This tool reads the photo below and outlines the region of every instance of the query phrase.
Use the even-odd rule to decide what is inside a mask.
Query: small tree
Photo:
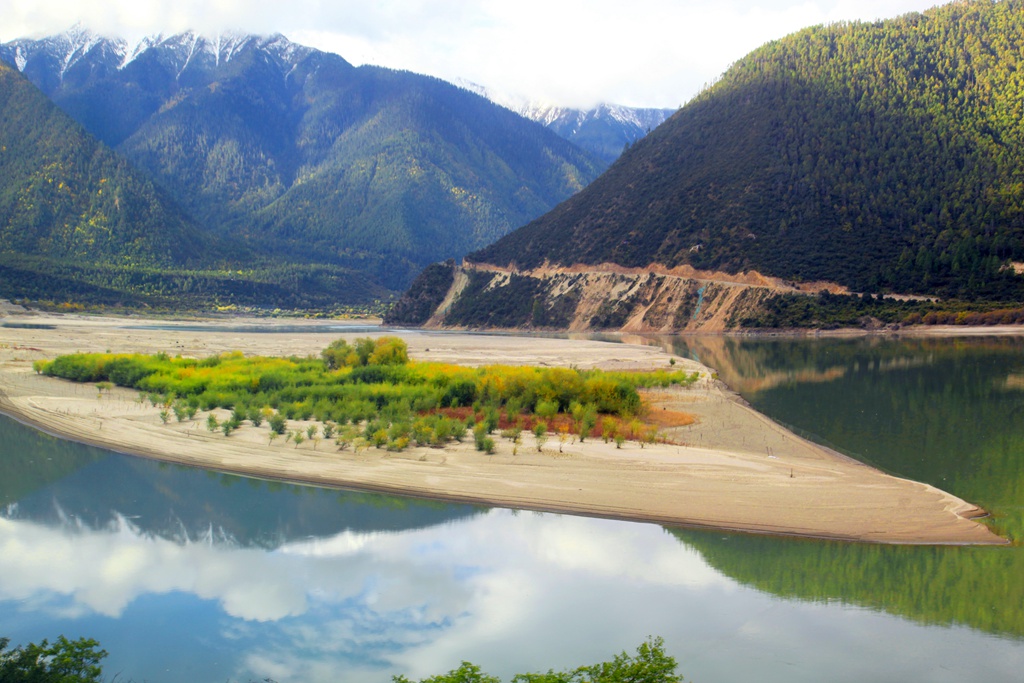
[[[451,427],[451,437],[457,442],[461,443],[464,438],[465,438],[468,427],[466,423],[460,420],[453,420]]]
[[[389,337],[379,337],[374,344],[374,348],[368,359],[368,364],[375,365],[403,365],[409,362],[407,345],[405,341],[397,337]]]
[[[431,420],[425,417],[416,420],[412,426],[412,437],[418,446],[424,446],[429,444],[435,439],[435,430]]]
[[[264,414],[263,410],[255,406],[251,406],[246,413],[247,418],[249,419],[253,426],[257,427],[261,426],[264,418]]]
[[[514,397],[508,399],[505,405],[505,414],[506,420],[510,423],[515,423],[520,417],[522,410],[522,401],[518,398]]]
[[[484,423],[486,426],[487,434],[491,433],[499,426],[500,420],[500,414],[498,408],[492,405],[487,407],[484,412]]]
[[[434,427],[431,445],[438,447],[443,447],[452,436],[453,432],[453,424],[452,420],[441,414],[437,419]]]
[[[328,370],[335,370],[350,364],[350,355],[354,356],[354,352],[345,339],[338,339],[333,342],[325,349],[320,353]]]
[[[578,401],[571,401],[569,408],[569,413],[572,417],[574,430],[578,432],[580,427],[580,424],[583,418],[586,407]]]
[[[545,444],[548,438],[548,432],[547,434],[548,425],[542,421],[538,421],[534,426],[533,431],[536,441],[537,452],[542,452],[544,444]]]
[[[284,435],[287,428],[287,419],[280,413],[274,413],[268,420],[271,431],[272,431],[280,435]]]
[[[495,451],[495,444],[494,439],[489,436],[486,422],[481,422],[476,424],[473,431],[476,450],[492,455]]]
[[[618,422],[614,417],[608,416],[601,420],[602,427],[602,437],[605,443],[606,443],[617,438],[618,432]]]
[[[354,345],[354,352],[355,360],[350,356],[348,365],[355,365],[364,366],[368,364],[370,357],[373,353],[376,347],[375,341],[371,338],[360,338],[355,340]]]
[[[642,437],[644,429],[643,423],[637,419],[633,419],[629,424],[630,438],[637,441],[642,441]]]
[[[583,443],[585,437],[589,435],[597,423],[597,408],[592,404],[588,404],[582,408],[578,424],[578,433],[580,437],[580,442]]]
[[[176,399],[172,405],[172,410],[178,422],[182,422],[188,417],[188,405],[183,399]]]
[[[535,409],[535,413],[549,423],[558,412],[558,403],[554,401],[546,401],[542,400],[537,402]]]
[[[513,442],[518,442],[522,432],[522,427],[518,424],[501,431],[501,437]]]
[[[219,422],[215,414],[210,413],[207,418],[206,424],[208,431],[213,432],[217,431],[219,427]]]
[[[339,450],[345,450],[348,446],[352,444],[358,435],[358,428],[352,425],[347,425],[340,429],[336,437],[336,441]]]

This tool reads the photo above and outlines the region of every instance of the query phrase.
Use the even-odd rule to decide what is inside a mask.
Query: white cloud
[[[568,105],[589,105],[603,100],[638,106],[676,106],[683,103],[735,61],[759,45],[809,25],[843,20],[884,18],[929,8],[936,0],[632,0],[386,0],[380,1],[258,0],[6,0],[0,8],[0,40],[45,35],[65,29],[78,20],[100,32],[135,38],[154,33],[175,33],[189,28],[205,32],[232,30],[261,33],[281,32],[295,41],[338,53],[355,64],[370,63],[453,79],[461,77],[501,91]]]
[[[79,614],[89,611],[116,617],[134,600],[142,595],[186,591],[206,599],[218,600],[228,615],[249,620],[273,620],[303,613],[307,608],[306,593],[303,587],[291,579],[285,564],[259,550],[222,548],[207,544],[181,544],[143,534],[121,518],[114,528],[100,531],[50,528],[36,523],[0,518],[0,600],[43,600],[43,595],[70,596]]]

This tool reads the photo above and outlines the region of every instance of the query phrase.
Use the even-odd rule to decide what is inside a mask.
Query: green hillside
[[[484,246],[539,215],[585,186],[596,175],[597,163],[564,140],[475,95],[433,78],[372,67],[359,67],[346,88],[307,80],[306,93],[312,103],[297,126],[300,160],[295,179],[277,200],[258,210],[250,221],[252,232],[286,253],[316,253],[320,259],[364,269],[392,288],[405,288],[425,265]],[[338,125],[342,117],[354,118],[350,125]]]
[[[366,304],[390,294],[368,278],[336,265],[320,265],[256,254],[240,242],[203,234],[155,184],[109,148],[96,140],[14,70],[0,63],[0,236],[0,297],[107,306],[207,309],[214,305],[332,309],[340,302]]]
[[[125,265],[154,266],[185,265],[200,261],[204,241],[194,227],[166,202],[154,185],[70,119],[17,72],[0,63],[0,179],[0,254],[38,255],[52,258]]]
[[[888,21],[814,27],[766,45],[739,61],[718,81],[636,145],[584,191],[502,240],[469,256],[472,262],[533,268],[546,261],[561,264],[681,265],[735,272],[751,269],[796,281],[831,280],[856,290],[922,293],[974,299],[1024,300],[1024,278],[1014,274],[1012,263],[1024,262],[1024,1],[958,3]]]

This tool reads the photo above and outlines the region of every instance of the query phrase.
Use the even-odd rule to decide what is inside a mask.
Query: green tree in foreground
[[[682,683],[683,678],[676,673],[677,662],[674,658],[665,654],[663,638],[650,638],[638,647],[634,656],[623,652],[609,661],[560,672],[551,671],[541,674],[518,674],[512,678],[513,683]],[[464,661],[460,667],[446,673],[423,679],[418,683],[501,683],[500,679],[486,674],[478,666]],[[393,683],[414,683],[404,676],[393,676]]]
[[[0,638],[0,680],[4,683],[100,683],[103,670],[99,663],[108,653],[100,648],[97,640],[82,638],[71,642],[61,635],[51,646],[45,638],[40,644],[31,643],[8,651],[9,638]]]
[[[109,654],[95,640],[82,638],[72,642],[61,635],[52,646],[45,639],[38,645],[34,643],[8,650],[9,638],[0,638],[0,683],[102,683],[102,669],[100,662]],[[664,641],[659,637],[649,639],[640,645],[633,656],[623,652],[609,661],[560,672],[551,671],[541,674],[518,674],[512,678],[512,683],[683,683],[682,677],[676,674],[677,661],[664,653]],[[500,679],[486,674],[478,666],[464,661],[460,667],[446,673],[423,679],[418,683],[501,683]],[[393,683],[414,683],[409,679],[401,675],[392,677]]]

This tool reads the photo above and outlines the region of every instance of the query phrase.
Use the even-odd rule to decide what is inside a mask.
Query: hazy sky
[[[65,30],[77,21],[103,35],[119,35],[132,39],[155,33],[175,33],[191,28],[202,32],[235,31],[284,34],[293,41],[337,53],[356,65],[367,63],[414,71],[452,80],[460,77],[511,95],[523,95],[555,104],[587,106],[603,101],[639,106],[675,107],[684,103],[706,83],[715,79],[732,63],[759,45],[807,26],[843,20],[887,18],[943,4],[934,0],[563,0],[1,0],[0,5],[0,41],[26,36],[37,37]]]

